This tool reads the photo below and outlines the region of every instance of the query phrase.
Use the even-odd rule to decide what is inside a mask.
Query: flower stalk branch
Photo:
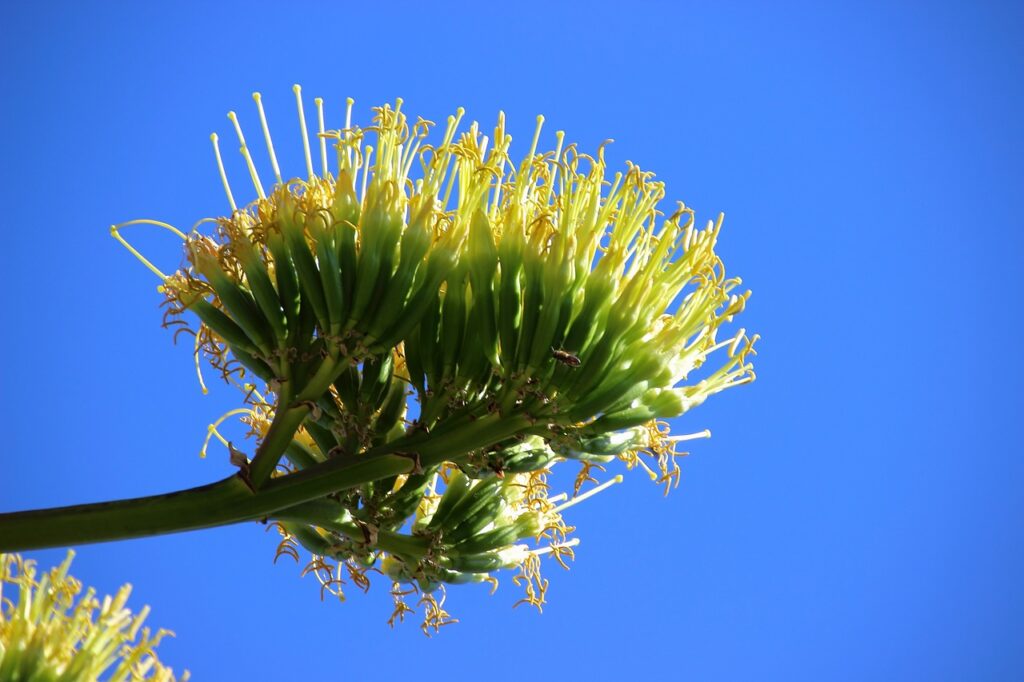
[[[614,460],[645,471],[666,490],[679,483],[678,444],[709,433],[670,436],[667,424],[718,392],[753,381],[754,336],[740,329],[720,339],[719,332],[744,310],[748,297],[715,252],[722,217],[699,229],[690,208],[659,209],[665,186],[633,164],[609,177],[603,144],[591,156],[557,134],[554,150],[542,151],[540,116],[527,154],[516,165],[502,114],[490,136],[475,122],[465,127],[461,108],[446,120],[441,136],[430,139],[431,121],[408,119],[401,100],[375,109],[371,126],[354,124],[350,99],[337,129],[327,129],[323,100],[316,99],[320,169],[314,165],[301,89],[294,92],[306,159],[306,176],[286,182],[280,172],[261,96],[254,96],[276,183],[265,187],[236,113],[229,114],[256,197],[248,206],[237,206],[217,136],[210,138],[231,214],[199,223],[188,233],[160,221],[132,221],[111,228],[114,236],[161,280],[168,326],[196,334],[196,354],[205,356],[226,382],[243,388],[247,407],[236,409],[259,441],[251,460],[215,430],[209,432],[230,448],[238,474],[207,486],[152,497],[0,515],[0,550],[36,548],[138,537],[257,520],[273,523],[283,536],[277,554],[297,557],[301,545],[314,556],[306,571],[317,576],[323,590],[339,594],[346,578],[363,587],[372,568],[392,579],[398,620],[410,608],[400,600],[412,589],[421,593],[430,629],[452,621],[432,594],[443,585],[496,581],[492,572],[511,568],[530,605],[543,605],[547,585],[538,572],[542,556],[566,565],[577,542],[561,514],[576,504],[549,492],[548,475],[557,464],[574,461],[581,467],[571,494],[582,500],[622,479],[598,476]],[[183,241],[186,265],[168,276],[121,236],[121,227],[145,224],[167,230]]]

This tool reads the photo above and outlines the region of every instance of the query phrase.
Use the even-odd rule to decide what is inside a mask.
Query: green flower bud
[[[727,278],[715,249],[722,218],[699,229],[691,209],[663,210],[664,185],[633,165],[609,177],[602,149],[585,157],[558,132],[553,152],[539,151],[542,118],[523,161],[512,165],[503,115],[489,137],[475,123],[460,133],[462,110],[449,118],[440,139],[426,144],[431,123],[409,121],[398,102],[375,109],[372,127],[353,125],[351,103],[338,130],[326,130],[321,101],[317,99],[322,171],[316,172],[306,137],[306,175],[286,182],[279,169],[258,95],[256,99],[277,181],[268,191],[261,183],[236,118],[232,115],[257,197],[250,206],[236,206],[214,136],[214,149],[231,210],[212,236],[186,235],[162,223],[186,242],[187,267],[169,278],[116,236],[162,280],[172,317],[192,310],[201,318],[197,345],[229,381],[234,358],[269,384],[249,419],[261,441],[253,461],[236,458],[257,502],[284,489],[316,490],[291,507],[267,507],[292,542],[303,544],[321,560],[336,559],[358,575],[376,562],[390,579],[429,592],[444,584],[487,581],[492,570],[517,566],[530,604],[544,603],[538,558],[549,553],[563,563],[573,550],[561,512],[619,479],[583,491],[601,465],[617,458],[667,484],[678,480],[674,444],[663,420],[682,414],[715,393],[753,380],[753,344],[743,329],[719,343],[717,334],[743,310],[750,292],[739,293],[740,280]],[[547,494],[547,473],[568,459],[581,466],[571,498]],[[335,479],[389,460],[385,475],[337,485]],[[285,453],[298,471],[272,472]],[[300,89],[295,89],[301,130],[307,132]],[[328,139],[338,152],[336,169],[326,160]],[[444,610],[434,601],[434,623],[445,621]]]

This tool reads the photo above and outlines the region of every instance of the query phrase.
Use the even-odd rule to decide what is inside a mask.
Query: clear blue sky
[[[146,216],[185,226],[226,210],[209,146],[209,132],[231,135],[225,112],[236,108],[258,140],[250,92],[263,91],[286,172],[302,173],[290,85],[326,98],[329,118],[353,95],[364,121],[369,107],[402,95],[410,112],[438,121],[459,105],[488,126],[503,108],[520,155],[536,113],[588,149],[611,136],[610,160],[652,168],[702,219],[726,212],[721,251],[728,269],[754,290],[743,325],[762,334],[756,384],[723,394],[681,420],[679,430],[713,430],[683,463],[683,485],[666,500],[641,474],[572,512],[583,542],[571,573],[554,570],[545,614],[510,608],[519,595],[506,579],[495,598],[478,586],[450,591],[448,606],[463,622],[427,641],[412,624],[391,632],[385,582],[343,605],[319,602],[317,585],[287,562],[271,564],[275,540],[256,525],[80,548],[75,573],[106,591],[134,582],[136,603],[153,606],[152,621],[178,633],[160,649],[169,664],[192,669],[196,680],[354,679],[432,669],[449,680],[521,680],[523,675],[605,679],[626,676],[704,680],[1020,679],[1024,674],[1024,537],[1024,458],[1021,454],[1021,315],[1024,10],[1010,3],[578,3],[392,3],[371,12],[369,3],[181,3],[175,11],[147,3],[7,4],[0,20],[0,213],[2,217],[0,423],[0,511],[160,492],[219,479],[231,471],[225,454],[197,459],[206,425],[236,400],[226,389],[199,395],[189,352],[161,328],[155,281],[106,233],[110,223]],[[179,262],[174,240],[155,235],[141,241],[168,268]],[[62,551],[33,554],[55,562]]]

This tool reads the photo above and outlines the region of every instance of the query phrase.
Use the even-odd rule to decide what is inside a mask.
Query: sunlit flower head
[[[183,240],[187,264],[167,276],[133,250],[161,279],[171,325],[186,325],[185,312],[197,314],[196,355],[205,354],[228,381],[247,387],[246,420],[264,443],[289,429],[287,476],[388,450],[414,460],[411,473],[332,494],[275,515],[287,555],[302,543],[317,557],[310,569],[329,588],[347,576],[362,586],[367,568],[376,567],[396,582],[429,594],[442,583],[489,582],[495,569],[516,567],[530,603],[543,603],[543,585],[535,570],[541,555],[571,556],[564,498],[547,495],[546,475],[558,462],[577,461],[582,467],[572,494],[579,495],[614,458],[643,469],[667,488],[678,483],[677,445],[709,433],[670,436],[667,423],[719,391],[754,380],[750,359],[757,336],[719,330],[743,310],[748,297],[714,252],[722,217],[700,228],[684,204],[663,210],[664,185],[634,165],[610,175],[602,146],[587,155],[556,132],[554,149],[541,149],[542,117],[521,161],[514,162],[503,114],[489,135],[459,109],[435,134],[431,121],[408,119],[401,100],[374,109],[370,126],[353,122],[352,99],[332,126],[319,98],[312,127],[295,86],[306,172],[291,180],[282,175],[261,97],[253,95],[271,173],[261,170],[235,112],[229,115],[256,199],[242,206],[225,169],[218,136],[211,137],[230,212],[186,233],[160,222]],[[266,384],[265,392],[253,392],[254,374]],[[249,462],[232,447],[233,460],[244,468]],[[439,602],[431,602],[437,621],[445,621]]]
[[[160,664],[155,654],[155,648],[168,631],[160,630],[155,633],[142,625],[150,610],[146,606],[136,615],[125,607],[132,587],[125,585],[112,597],[97,598],[94,589],[90,588],[82,595],[82,584],[67,573],[74,553],[70,552],[61,565],[41,574],[33,563],[15,554],[0,554],[0,680],[91,682],[101,678],[114,682],[138,681],[165,682],[188,680],[188,672],[176,679],[171,669]]]

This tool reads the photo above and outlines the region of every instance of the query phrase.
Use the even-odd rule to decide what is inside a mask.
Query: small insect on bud
[[[580,358],[576,355],[566,350],[551,348],[552,356],[556,361],[573,368],[580,366],[581,362]]]

